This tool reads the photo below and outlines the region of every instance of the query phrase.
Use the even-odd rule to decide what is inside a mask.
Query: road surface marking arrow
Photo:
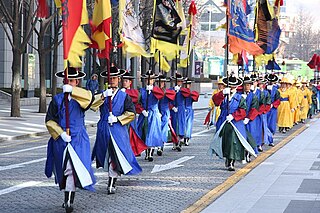
[[[151,172],[151,173],[155,173],[160,172],[166,170],[172,169],[175,168],[182,167],[185,165],[179,165],[179,164],[194,158],[196,156],[185,156],[169,163],[162,165],[155,165],[152,171]]]

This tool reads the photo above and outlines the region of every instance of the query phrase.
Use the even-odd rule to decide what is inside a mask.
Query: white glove
[[[72,88],[74,87],[70,86],[72,85],[66,84],[64,85],[63,86],[63,93],[71,93],[72,92]]]
[[[234,119],[233,115],[231,114],[229,114],[226,118],[227,121],[230,122]]]
[[[172,109],[176,114],[178,112],[178,108],[174,107]]]
[[[108,123],[111,124],[116,123],[118,121],[117,117],[110,113],[110,115],[108,117]]]
[[[268,85],[267,88],[267,90],[272,90],[273,85],[272,87],[272,85]]]
[[[243,122],[245,125],[249,123],[250,119],[249,118],[245,118],[243,121]]]
[[[69,136],[66,132],[62,132],[60,135],[60,136],[64,141],[68,143],[69,142],[71,142],[71,136]]]
[[[227,88],[223,89],[223,94],[226,95],[230,95],[231,88],[230,90],[230,88]]]
[[[146,88],[147,91],[152,91],[153,89],[153,85],[147,85]]]
[[[103,92],[103,96],[106,98],[107,97],[112,96],[113,91],[111,90],[113,89],[108,89]]]
[[[145,117],[148,117],[148,112],[145,110],[143,110],[142,113]]]
[[[254,85],[251,85],[250,88],[251,91],[254,91],[255,89]]]
[[[273,104],[272,105],[271,103],[270,108],[273,108]]]
[[[181,91],[180,90],[180,85],[179,87],[178,85],[174,87],[174,90],[177,92]]]
[[[294,107],[292,110],[291,108],[291,112],[294,112],[295,111]]]

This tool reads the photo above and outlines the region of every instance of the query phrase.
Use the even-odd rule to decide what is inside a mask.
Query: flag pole
[[[228,69],[229,59],[229,42],[228,38],[229,24],[229,15],[228,17],[229,9],[229,0],[227,0],[226,11],[226,42],[225,55],[224,72],[226,74],[227,78],[227,86],[229,89],[229,73]],[[229,95],[225,95],[227,96],[227,111],[229,115]]]
[[[192,26],[192,22],[190,22],[190,30],[188,36],[188,40],[189,38],[188,42],[187,57],[187,64],[186,77],[188,77],[189,65],[189,59],[190,55],[189,57],[190,51],[191,38]]]

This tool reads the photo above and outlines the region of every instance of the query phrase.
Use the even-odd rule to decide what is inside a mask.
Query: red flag
[[[283,0],[276,0],[275,2],[275,6],[283,6]]]
[[[91,47],[99,50],[98,56],[101,58],[105,58],[109,59],[110,57],[110,52],[112,45],[112,31],[111,20],[112,22],[111,13],[111,5],[110,0],[96,0],[95,2],[92,20],[91,24],[92,32],[92,43]]]
[[[71,1],[69,0],[55,0],[57,7],[62,9],[63,36],[64,58],[64,68],[67,68],[68,64],[71,67],[82,67],[81,56],[85,56],[85,50],[91,42],[89,38],[83,29],[81,25],[88,24],[88,17],[86,5],[86,0]]]
[[[37,13],[37,17],[42,18],[47,18],[48,14],[48,6],[46,2],[46,0],[38,0],[38,6]]]
[[[317,65],[318,58],[317,54],[314,54],[311,59],[307,65],[312,69],[315,69],[316,63]]]

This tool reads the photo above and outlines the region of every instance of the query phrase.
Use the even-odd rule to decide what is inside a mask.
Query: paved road
[[[137,158],[144,171],[136,176],[123,176],[118,182],[118,190],[116,195],[107,195],[107,174],[101,169],[94,171],[97,178],[96,192],[90,192],[78,190],[76,194],[75,205],[76,212],[168,212],[180,212],[189,207],[209,191],[225,181],[233,172],[226,171],[223,161],[218,159],[213,160],[206,154],[214,129],[207,130],[202,124],[207,111],[199,110],[195,112],[193,138],[189,147],[184,147],[180,153],[171,150],[171,144],[165,147],[164,155],[160,157],[156,156],[154,162],[145,162],[144,156]],[[54,179],[47,179],[44,174],[44,167],[48,135],[42,135],[16,140],[3,140],[0,144],[0,200],[1,212],[65,212],[61,207],[63,194],[54,183]],[[185,162],[179,163],[184,166],[155,173],[151,173],[155,165],[164,165],[180,159]],[[88,130],[92,146],[95,139],[96,128],[91,126]],[[277,143],[288,135],[276,134],[275,143]],[[240,168],[244,166],[238,163],[235,167]]]

